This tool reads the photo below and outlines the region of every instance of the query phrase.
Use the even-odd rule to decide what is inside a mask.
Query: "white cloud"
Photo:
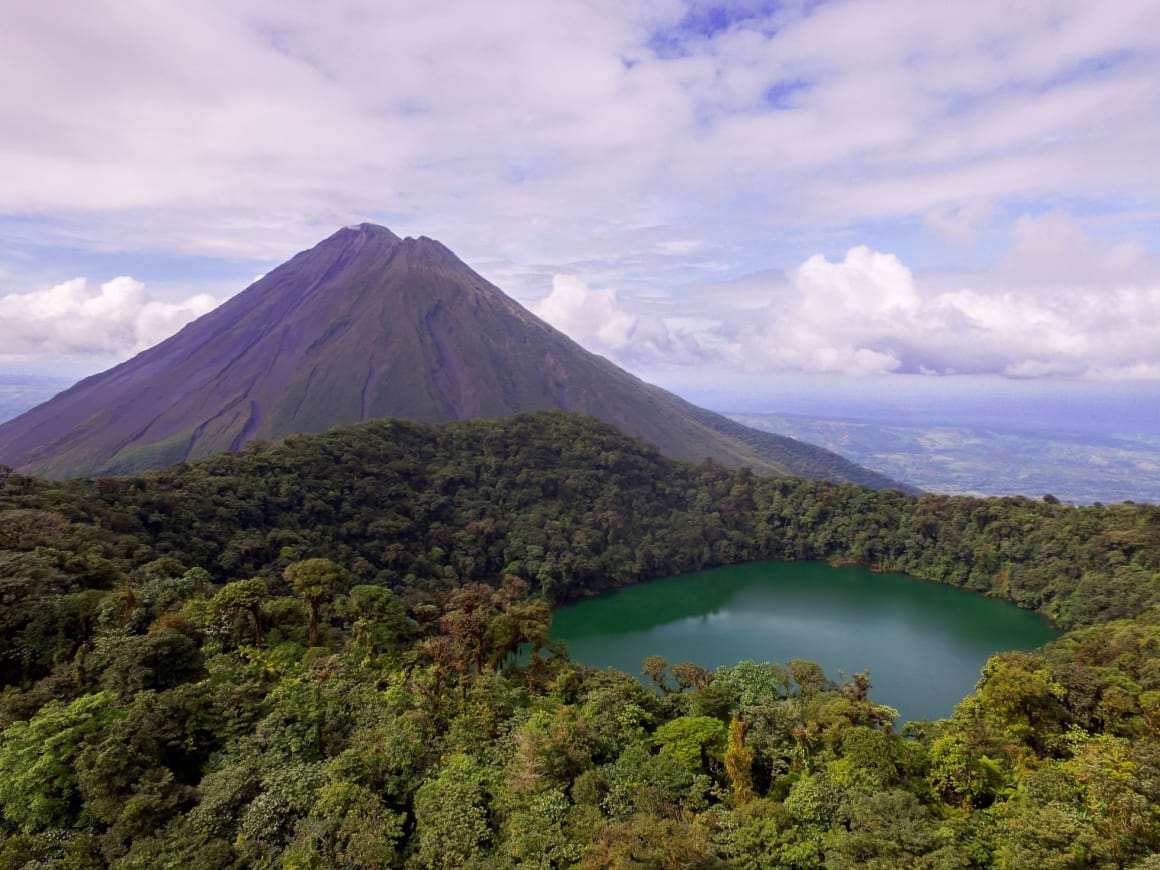
[[[632,312],[620,302],[614,289],[593,288],[576,275],[558,274],[553,277],[551,294],[529,306],[534,313],[588,349],[614,358],[625,363],[686,363],[704,358],[705,354],[695,330],[708,328],[704,321],[689,321],[678,318],[666,319]]]
[[[122,359],[167,338],[187,323],[216,307],[221,301],[203,293],[177,302],[158,301],[148,293],[144,283],[123,275],[93,288],[85,278],[76,278],[45,289],[0,296],[0,361],[9,362],[39,358],[84,357]]]
[[[740,367],[866,375],[890,372],[989,373],[1020,379],[1060,375],[1123,380],[1153,378],[1160,370],[1160,273],[1138,247],[1121,243],[1101,243],[1058,214],[1016,221],[1011,254],[998,274],[987,276],[980,286],[949,289],[925,287],[897,257],[856,246],[838,263],[816,255],[788,274],[786,286],[772,285],[764,320],[739,329],[729,358]],[[1127,276],[1148,276],[1139,284]]]
[[[834,263],[819,255],[810,258],[789,274],[789,292],[781,292],[765,313],[766,321],[743,329],[730,355],[739,367],[816,372],[841,372],[856,375],[877,374],[896,370],[903,364],[893,343],[899,324],[912,320],[921,305],[911,273],[896,257],[861,246],[850,250],[843,261]]]
[[[851,247],[839,261],[816,254],[781,275],[767,273],[707,286],[690,300],[666,300],[675,310],[662,316],[649,312],[651,299],[622,300],[614,290],[594,288],[575,275],[555,275],[552,292],[531,307],[536,313],[584,345],[628,365],[691,365],[711,361],[739,372],[798,372],[864,376],[903,372],[928,375],[995,374],[1015,379],[1063,376],[1122,381],[1160,379],[1160,264],[1135,244],[1097,239],[1062,214],[1021,217],[1013,223],[1010,247],[997,272],[951,277],[916,275],[899,257],[863,246]],[[705,317],[706,308],[718,314],[720,319]]]
[[[619,350],[627,345],[639,322],[639,318],[620,307],[614,290],[589,288],[581,279],[573,275],[555,275],[553,279],[553,289],[549,295],[533,306],[534,313],[581,342],[607,349]]]
[[[124,3],[103,5],[44,0],[8,7],[0,37],[0,77],[23,84],[0,92],[5,147],[0,154],[0,214],[52,217],[47,231],[89,246],[162,248],[275,258],[355,218],[391,213],[469,255],[507,253],[526,263],[559,263],[588,257],[627,228],[662,225],[671,241],[654,252],[663,257],[697,255],[685,238],[705,242],[756,238],[787,225],[832,228],[863,217],[949,218],[952,234],[971,231],[973,201],[1006,202],[1038,196],[1146,201],[1160,195],[1154,157],[1160,140],[1160,8],[1154,1],[987,0],[951,6],[919,0],[777,4],[708,35],[682,24],[701,4],[667,0],[632,3],[521,0],[371,3],[366,0]]]

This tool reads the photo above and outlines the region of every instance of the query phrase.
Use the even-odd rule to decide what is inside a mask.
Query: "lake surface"
[[[593,667],[611,666],[638,675],[644,657],[661,654],[672,663],[691,661],[710,669],[747,659],[782,662],[797,658],[817,661],[831,678],[869,669],[874,700],[899,709],[902,721],[948,717],[962,698],[973,691],[983,665],[994,652],[1035,649],[1060,634],[1041,616],[1008,603],[956,588],[895,574],[877,574],[860,567],[834,567],[818,562],[760,562],[726,567],[647,582],[559,608],[554,615],[551,638],[566,641],[573,659]]]

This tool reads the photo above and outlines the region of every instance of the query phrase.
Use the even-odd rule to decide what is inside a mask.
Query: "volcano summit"
[[[803,442],[750,429],[647,383],[582,347],[538,318],[476,273],[439,242],[426,238],[401,238],[382,226],[363,224],[343,229],[286,262],[213,311],[133,359],[85,380],[0,427],[0,461],[22,471],[55,478],[137,472],[239,448],[252,439],[268,440],[381,417],[434,422],[552,409],[580,412],[600,418],[682,460],[709,459],[766,473],[841,480],[879,487],[895,485],[888,478]]]

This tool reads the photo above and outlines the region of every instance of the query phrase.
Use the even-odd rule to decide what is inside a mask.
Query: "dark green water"
[[[876,574],[859,567],[836,568],[818,562],[763,562],[726,567],[649,582],[560,608],[553,617],[552,638],[566,641],[573,659],[595,667],[611,666],[638,675],[644,657],[661,654],[671,662],[693,661],[709,669],[747,659],[782,662],[798,657],[819,662],[831,678],[869,669],[873,681],[872,698],[900,710],[902,720],[945,718],[974,687],[983,664],[994,652],[1034,649],[1059,635],[1042,617],[1008,603],[952,587],[894,574]]]

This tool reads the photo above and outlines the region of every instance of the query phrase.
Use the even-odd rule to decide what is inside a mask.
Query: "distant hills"
[[[52,478],[137,472],[240,448],[253,439],[269,440],[382,417],[437,422],[555,409],[586,413],[655,445],[669,457],[686,460],[712,459],[731,467],[749,466],[758,472],[845,481],[881,488],[899,484],[828,451],[790,438],[748,428],[640,380],[546,324],[477,274],[439,242],[425,237],[402,239],[382,226],[363,224],[343,229],[286,262],[236,296],[160,344],[107,371],[90,377],[0,427],[0,463]]]
[[[791,414],[744,414],[729,415],[741,424],[817,444],[913,483],[932,493],[985,496],[1022,495],[1038,498],[1049,492],[1064,501],[1082,504],[1125,501],[1156,502],[1160,499],[1160,433],[1132,430],[1130,421],[1122,424],[1122,429],[1099,432],[1069,429],[1065,421],[1055,428],[1025,426],[1018,420],[1001,421],[997,412],[995,424],[940,423],[935,420],[920,424],[899,420],[826,417]]]

